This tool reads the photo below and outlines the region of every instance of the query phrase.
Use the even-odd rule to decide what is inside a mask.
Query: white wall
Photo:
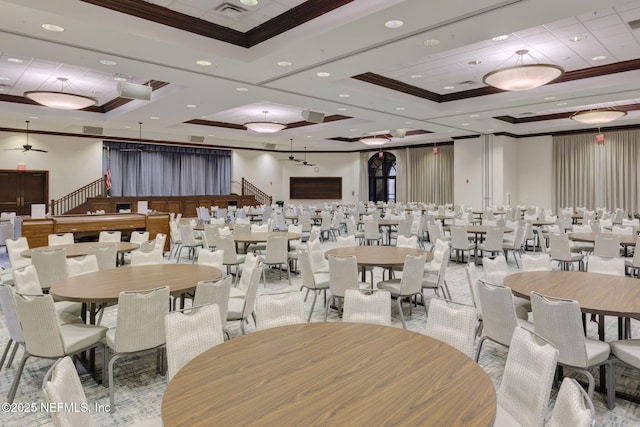
[[[510,204],[515,205],[519,197],[518,184],[519,180],[518,171],[518,145],[516,139],[505,136],[498,136],[494,138],[501,143],[501,176],[493,182],[498,184],[494,190],[495,205],[501,205],[508,204],[507,195],[510,194]]]
[[[299,163],[287,160],[288,153],[274,153],[234,149],[232,157],[232,181],[240,181],[243,177],[268,194],[273,196],[273,201],[282,200],[288,203],[307,205],[318,205],[327,202],[354,202],[358,201],[359,175],[359,153],[311,153],[307,154],[307,160],[316,166],[303,166]],[[291,200],[289,196],[289,177],[342,177],[342,200],[319,200],[313,199],[297,200]],[[233,191],[240,192],[235,183],[231,186]]]
[[[516,144],[518,147],[517,153],[518,175],[518,199],[517,204],[524,205],[536,205],[551,209],[556,209],[553,202],[553,167],[552,163],[553,151],[552,136],[540,136],[542,137],[522,138],[517,140]]]
[[[54,136],[29,134],[29,142],[33,147],[48,150],[48,153],[34,152],[24,152],[16,150],[5,151],[4,149],[21,147],[26,141],[26,135],[6,132],[0,132],[0,169],[16,170],[18,163],[25,163],[28,170],[49,170],[49,199],[57,199],[101,177],[102,173],[102,140],[98,139]]]
[[[482,149],[482,145],[479,138],[471,139],[456,140],[454,143],[454,203],[469,206],[479,210],[483,207],[482,194],[482,162],[483,156]]]

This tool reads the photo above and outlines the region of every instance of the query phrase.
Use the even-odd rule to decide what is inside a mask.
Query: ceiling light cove
[[[385,27],[393,29],[402,27],[404,25],[403,21],[397,20],[391,20],[384,23]]]
[[[212,64],[212,62],[207,60],[197,60],[196,63],[197,65],[204,66],[211,66]]]
[[[315,74],[319,77],[328,77],[332,75],[328,72],[318,72]]]
[[[286,61],[280,61],[276,63],[278,64],[277,65],[281,67],[288,67],[292,66],[292,62]]]
[[[57,25],[51,24],[42,24],[42,28],[48,31],[55,32],[62,32],[66,30],[62,27]]]

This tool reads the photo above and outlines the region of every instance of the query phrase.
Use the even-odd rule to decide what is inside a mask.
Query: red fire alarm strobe
[[[596,137],[596,142],[599,144],[603,144],[605,139],[604,134],[597,134]]]
[[[26,164],[22,163],[18,163],[17,166],[17,171],[22,172],[26,171],[27,169]]]
[[[438,149],[439,151],[438,147],[434,147],[432,150],[433,154],[436,155],[438,154]]]

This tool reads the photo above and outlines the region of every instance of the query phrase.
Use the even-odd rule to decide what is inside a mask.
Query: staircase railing
[[[86,202],[89,197],[105,197],[106,193],[105,186],[105,176],[86,185],[81,188],[76,190],[57,200],[51,200],[50,211],[52,215],[61,215],[70,211]]]
[[[267,205],[272,205],[272,196],[267,195],[267,194],[251,183],[244,178],[242,178],[242,195],[246,195],[253,196],[260,204]]]

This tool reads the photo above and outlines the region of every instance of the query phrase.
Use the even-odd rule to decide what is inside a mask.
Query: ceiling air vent
[[[457,85],[462,86],[468,86],[475,85],[476,83],[476,82],[469,80],[466,81],[458,82]]]
[[[640,27],[640,18],[639,20],[629,21],[628,23],[631,29],[634,30],[639,29]]]
[[[276,144],[274,143],[265,143],[264,145],[265,149],[272,150],[276,148]]]
[[[202,136],[190,136],[190,142],[193,143],[200,143],[204,142],[204,139],[206,139]]]
[[[227,17],[236,18],[245,13],[248,10],[239,6],[229,3],[223,3],[214,9],[216,12]]]

